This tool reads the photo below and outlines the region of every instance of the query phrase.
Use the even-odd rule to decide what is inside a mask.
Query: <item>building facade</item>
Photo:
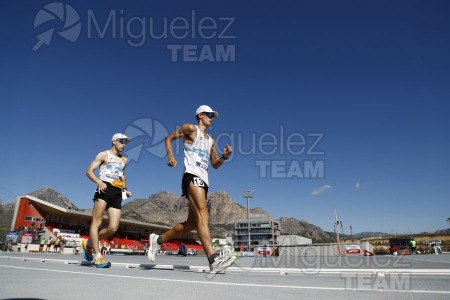
[[[233,246],[235,251],[254,251],[256,246],[270,246],[277,245],[277,241],[280,235],[281,228],[280,221],[260,215],[254,215],[249,218],[235,219],[235,223],[233,239]],[[250,246],[249,243],[249,238],[250,240]]]

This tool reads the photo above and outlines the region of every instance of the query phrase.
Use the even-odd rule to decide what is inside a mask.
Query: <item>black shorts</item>
[[[122,189],[111,185],[109,182],[104,182],[107,186],[105,192],[99,192],[97,188],[93,200],[94,202],[98,200],[99,199],[104,200],[107,204],[106,210],[111,207],[117,209],[121,209],[122,199]]]
[[[184,173],[182,180],[182,196],[186,196],[187,199],[187,188],[190,182],[193,182],[194,186],[201,187],[205,190],[205,195],[207,199],[208,189],[208,185],[199,177],[195,175],[188,173]]]

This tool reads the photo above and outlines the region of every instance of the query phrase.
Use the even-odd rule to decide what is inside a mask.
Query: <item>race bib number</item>
[[[203,180],[198,177],[194,177],[193,180],[193,182],[194,186],[199,187],[204,187],[205,185]]]

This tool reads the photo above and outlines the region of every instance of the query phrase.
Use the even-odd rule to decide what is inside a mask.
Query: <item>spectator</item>
[[[59,252],[59,248],[60,244],[61,241],[59,237],[57,237],[54,243],[54,253],[58,253]]]
[[[409,244],[411,249],[411,254],[416,254],[416,242],[413,237],[412,239],[411,237],[411,240]]]
[[[105,241],[101,246],[101,249],[102,255],[106,256],[107,254],[107,245]]]
[[[63,238],[61,238],[60,241],[60,249],[59,253],[62,254],[64,253],[64,249],[66,244],[66,240]]]
[[[74,240],[72,240],[73,252],[73,254],[77,254],[78,253],[78,249],[77,242]]]
[[[55,252],[55,239],[52,239],[50,245],[50,252],[53,253]]]
[[[187,256],[187,251],[186,247],[182,242],[179,247],[179,249],[177,255],[181,255],[185,257]]]
[[[39,249],[39,253],[43,253],[43,250],[46,243],[46,239],[45,236],[41,236],[40,240]]]
[[[47,253],[51,251],[52,241],[52,237],[50,237],[47,242],[46,251]]]

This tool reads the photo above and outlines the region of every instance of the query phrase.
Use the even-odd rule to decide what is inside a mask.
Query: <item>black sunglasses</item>
[[[214,113],[212,112],[203,112],[204,116],[205,115],[209,117],[207,118],[214,119]]]
[[[127,139],[117,139],[117,142],[118,140],[121,144],[126,145],[127,145],[128,141]]]

